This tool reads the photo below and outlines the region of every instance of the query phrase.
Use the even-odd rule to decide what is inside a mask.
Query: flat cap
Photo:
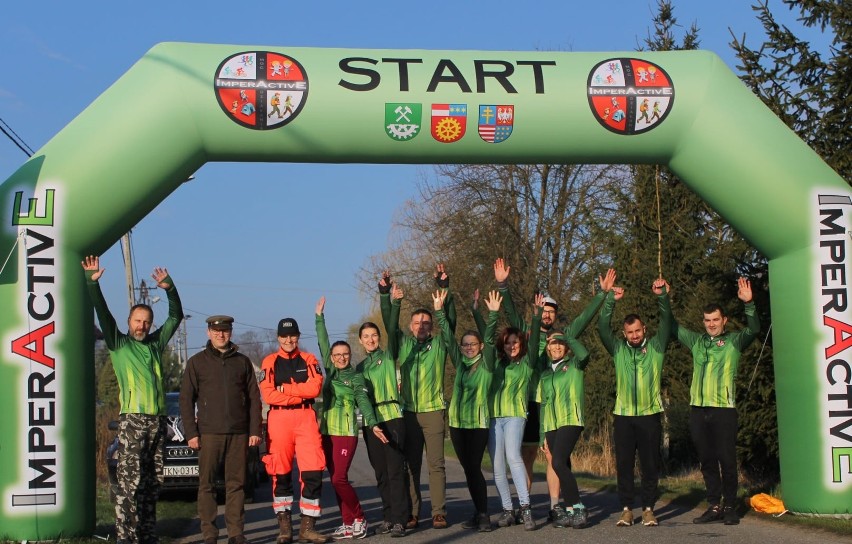
[[[209,329],[218,330],[231,330],[233,325],[234,318],[230,316],[224,315],[215,315],[207,318],[206,320]]]

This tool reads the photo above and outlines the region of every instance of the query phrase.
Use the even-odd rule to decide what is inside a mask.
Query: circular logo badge
[[[615,58],[603,61],[594,67],[589,74],[587,91],[590,108],[600,124],[612,132],[630,135],[643,133],[654,129],[664,121],[673,107],[674,97],[674,87],[668,74],[659,66],[639,59]]]
[[[289,123],[300,113],[306,102],[308,93],[308,81],[306,72],[300,63],[291,57],[279,53],[259,51],[251,51],[236,54],[226,59],[219,66],[214,77],[214,88],[217,99],[224,112],[235,122],[245,127],[257,130],[266,130],[279,128]]]

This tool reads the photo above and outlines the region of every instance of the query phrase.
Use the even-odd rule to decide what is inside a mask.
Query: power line
[[[0,130],[20,149],[30,158],[34,153],[32,149],[1,117],[0,119]]]

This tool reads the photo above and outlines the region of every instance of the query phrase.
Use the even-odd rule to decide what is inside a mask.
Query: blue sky
[[[80,2],[49,0],[41,3],[9,2],[2,10],[3,31],[0,35],[0,115],[33,150],[38,150],[158,42],[171,41],[269,46],[512,51],[633,51],[649,31],[656,1],[614,0],[604,3],[567,0],[524,3],[503,1],[487,2],[300,2],[144,1],[99,0]],[[148,280],[153,266],[165,266],[172,273],[190,318],[187,324],[190,356],[206,342],[204,317],[222,312],[236,317],[235,333],[274,327],[281,317],[294,316],[301,324],[305,349],[315,349],[312,312],[319,296],[327,296],[326,316],[332,339],[343,338],[349,323],[358,322],[374,300],[358,292],[357,275],[370,256],[382,252],[390,241],[393,216],[406,199],[416,197],[416,179],[433,174],[431,167],[408,165],[341,165],[209,163],[132,230],[137,273]],[[728,27],[754,48],[763,37],[747,0],[675,1],[675,14],[684,29],[695,21],[700,28],[701,48],[716,52],[734,69]],[[114,313],[121,322],[127,308],[121,252],[118,243],[101,258],[107,271],[101,282]],[[0,138],[0,181],[7,179],[26,159],[24,153],[5,137]],[[280,236],[280,222],[302,227],[294,235]],[[792,19],[779,0],[770,1],[782,21]],[[165,303],[157,303],[154,312],[164,317]]]

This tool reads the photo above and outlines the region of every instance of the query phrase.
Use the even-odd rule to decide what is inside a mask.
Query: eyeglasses
[[[542,313],[545,314],[551,314],[555,315],[556,313],[556,311],[552,309],[544,309]]]
[[[333,358],[346,358],[351,357],[351,354],[349,353],[335,353],[331,354],[332,359]]]
[[[475,347],[477,347],[481,344],[477,342],[478,343],[464,343],[460,344],[461,347],[467,349]]]
[[[217,335],[221,335],[225,336],[230,335],[232,334],[232,330],[224,330],[208,329],[210,333],[210,334]]]

